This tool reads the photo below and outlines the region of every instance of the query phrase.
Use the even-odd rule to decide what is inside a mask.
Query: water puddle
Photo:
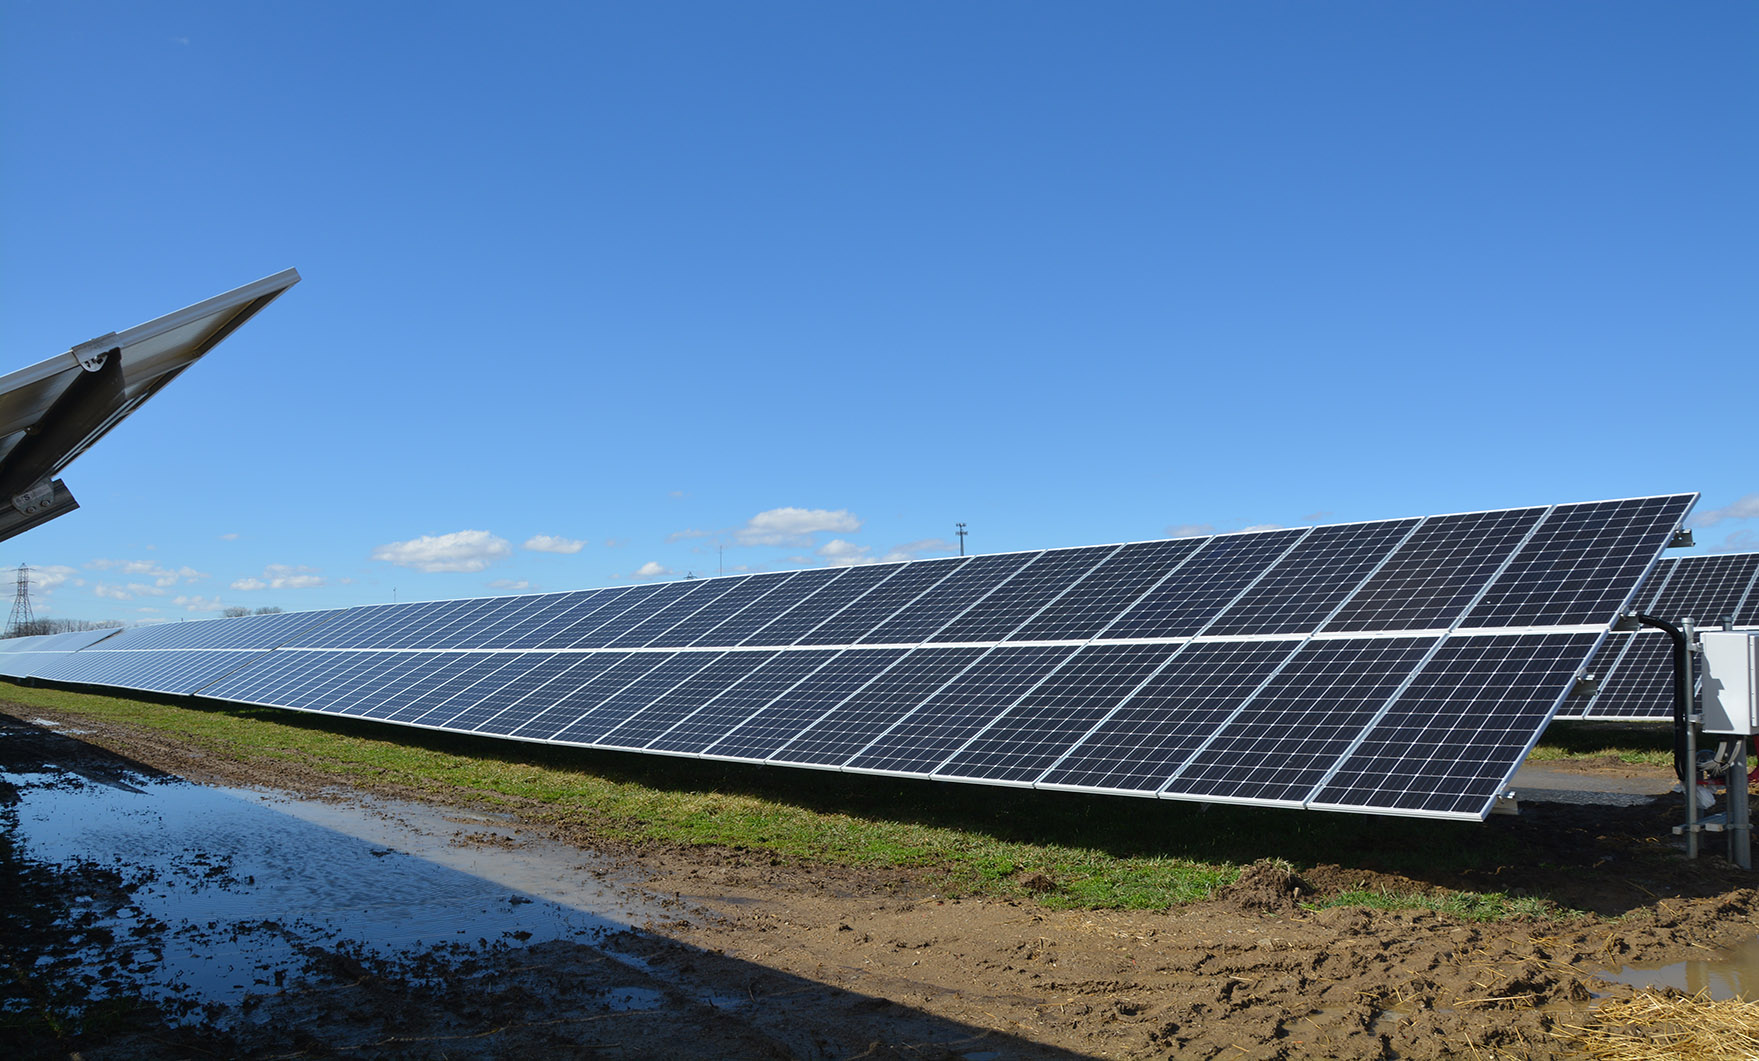
[[[134,994],[171,1004],[194,1021],[296,979],[320,951],[392,957],[440,946],[479,948],[535,944],[558,940],[595,944],[634,925],[666,916],[663,907],[618,877],[614,863],[578,849],[525,838],[504,818],[381,800],[326,802],[133,775],[92,780],[69,773],[0,771],[18,798],[3,811],[19,857],[98,883],[64,915],[80,928],[78,951],[61,959],[85,971],[89,1001]],[[619,1009],[638,1010],[659,1006],[657,993],[631,986],[614,1001]]]
[[[1643,987],[1672,987],[1690,994],[1707,991],[1712,999],[1759,1001],[1759,938],[1709,958],[1668,964],[1641,964],[1626,966],[1615,972],[1602,972],[1597,975],[1609,981]]]

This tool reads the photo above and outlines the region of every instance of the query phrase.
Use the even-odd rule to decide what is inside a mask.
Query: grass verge
[[[1473,823],[1312,813],[997,788],[593,751],[472,737],[274,710],[129,699],[44,688],[0,687],[0,695],[27,721],[32,707],[166,735],[208,754],[244,764],[290,763],[337,783],[495,807],[564,826],[575,836],[597,844],[706,846],[783,860],[857,868],[910,870],[942,894],[1034,898],[1050,907],[1160,909],[1212,896],[1253,861],[1278,857],[1297,867],[1336,863],[1431,878],[1518,862],[1505,833]],[[1544,900],[1442,888],[1367,891],[1327,900],[1390,908],[1436,909],[1480,920],[1558,911]]]

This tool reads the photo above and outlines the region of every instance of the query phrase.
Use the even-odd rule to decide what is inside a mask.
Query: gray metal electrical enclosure
[[[1734,631],[1702,631],[1699,635],[1702,650],[1700,667],[1701,675],[1702,728],[1706,733],[1759,735],[1759,633]]]

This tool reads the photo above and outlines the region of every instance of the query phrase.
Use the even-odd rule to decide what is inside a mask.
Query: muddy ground
[[[1420,881],[1378,870],[1372,857],[1288,871],[1261,863],[1211,901],[1162,911],[1057,911],[1035,903],[943,898],[911,873],[830,869],[736,851],[669,848],[614,851],[639,888],[666,899],[666,915],[592,946],[570,942],[441,948],[388,961],[348,947],[311,948],[305,973],[226,1005],[210,1001],[179,1011],[114,999],[77,1017],[76,994],[117,970],[71,970],[58,965],[107,910],[127,905],[127,876],[112,869],[34,864],[0,835],[0,954],[7,966],[0,1037],[22,1044],[22,1057],[266,1057],[953,1058],[1552,1058],[1576,1056],[1566,1029],[1589,1023],[1594,1001],[1633,990],[1595,975],[1628,964],[1698,960],[1759,935],[1759,899],[1749,876],[1714,856],[1686,862],[1668,831],[1680,812],[1675,797],[1627,806],[1527,805],[1519,817],[1491,819],[1515,840],[1508,863]],[[338,798],[329,778],[295,764],[243,766],[209,756],[162,735],[0,702],[0,767],[15,774],[59,769],[103,784],[134,783],[158,774]],[[1588,915],[1479,924],[1430,912],[1302,905],[1360,887],[1434,891],[1502,889],[1550,898]],[[604,841],[580,821],[543,832],[602,852]],[[1623,777],[1634,769],[1608,761],[1560,768]],[[0,812],[18,797],[0,782]],[[635,992],[653,1004],[620,1005]]]

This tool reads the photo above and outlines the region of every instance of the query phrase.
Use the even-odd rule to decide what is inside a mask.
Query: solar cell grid
[[[968,557],[911,563],[799,639],[798,643],[804,645],[843,645],[855,643],[879,625],[910,606],[916,600],[955,574],[968,562]]]
[[[1490,578],[1514,553],[1548,510],[1537,507],[1428,518],[1324,627],[1327,631],[1352,632],[1449,628]]]
[[[1683,556],[1665,562],[1671,574],[1658,596],[1647,608],[1650,613],[1675,622],[1691,617],[1699,627],[1719,625],[1724,618],[1736,618],[1743,600],[1747,597],[1759,571],[1759,553]]]
[[[902,649],[850,649],[810,672],[759,710],[750,713],[700,752],[705,756],[757,761],[765,760],[800,731],[900,659],[910,650]]]
[[[1549,515],[1480,602],[1467,615],[1462,625],[1481,628],[1588,624],[1611,621],[1630,596],[1694,500],[1694,494],[1558,506]]]
[[[637,648],[646,646],[715,602],[746,581],[751,576],[737,576],[730,578],[690,580],[688,588],[665,605],[626,629],[605,643],[608,648]]]
[[[742,643],[760,628],[790,613],[795,606],[825,589],[851,568],[829,568],[795,572],[786,581],[764,597],[760,603],[730,616],[702,633],[692,644],[698,645],[734,646]]]
[[[1023,627],[1008,636],[1009,641],[1087,640],[1098,635],[1111,621],[1197,551],[1208,538],[1187,538],[1137,543],[1125,546],[1103,561],[1088,576],[1047,606]]]
[[[856,643],[879,644],[913,644],[924,640],[990,594],[1000,585],[1024,569],[1041,553],[1016,553],[972,558],[950,577],[938,583],[904,609],[859,637]]]
[[[1197,798],[1225,796],[1233,802],[1301,802],[1382,709],[1438,641],[1434,638],[1366,638],[1307,642],[1168,782],[1164,795]]]
[[[739,644],[750,646],[785,646],[794,644],[818,626],[905,567],[899,563],[846,568],[841,576],[751,633]]]
[[[371,642],[371,647],[389,649],[458,649],[461,632],[465,632],[478,615],[491,607],[492,601],[483,597],[466,600],[439,602],[409,615],[406,622],[396,622],[395,613],[386,614],[391,621],[378,639]]]
[[[542,669],[549,677],[528,695],[511,701],[498,713],[484,719],[476,728],[486,734],[502,736],[518,733],[539,716],[613,667],[625,662],[629,657],[621,653],[593,653],[589,654],[559,654]]]
[[[561,668],[556,653],[517,653],[510,655],[506,665],[439,707],[422,720],[423,724],[464,731],[476,731],[485,722],[554,676]]]
[[[1556,701],[1570,688],[1577,668],[1597,637],[1592,634],[1450,638],[1396,703],[1345,759],[1313,798],[1314,805],[1340,809],[1368,806],[1401,811],[1484,818],[1526,754]]]
[[[510,662],[510,657],[500,654],[456,653],[444,664],[429,672],[411,676],[407,685],[392,698],[382,702],[367,713],[370,717],[413,724],[430,724],[431,714],[460,694],[474,687]]]
[[[1000,647],[987,652],[953,681],[900,719],[844,764],[848,770],[926,775],[957,751],[966,741],[1037,684],[1076,649],[1066,646]]]
[[[765,598],[795,577],[795,571],[744,576],[725,593],[705,604],[686,618],[648,642],[648,647],[680,647],[690,645],[718,626],[747,608],[758,607]]]
[[[1215,616],[1309,531],[1301,529],[1222,535],[1209,539],[1198,553],[1100,633],[1101,638],[1111,640],[1194,635],[1204,629]]]
[[[1317,528],[1302,539],[1205,629],[1208,635],[1264,635],[1312,631],[1345,597],[1360,586],[1410,533],[1418,521],[1413,519]]]
[[[837,765],[851,757],[884,730],[943,687],[988,650],[976,648],[917,649],[803,728],[801,732],[771,755],[770,761],[806,765]]]
[[[796,650],[782,650],[747,677],[714,697],[695,713],[680,720],[646,746],[651,750],[680,754],[699,754],[710,745],[732,732],[803,679],[841,655],[841,650]]]
[[[510,736],[536,740],[554,740],[561,731],[574,726],[590,714],[603,702],[665,662],[670,657],[660,653],[604,653],[612,662],[565,691],[522,725],[505,732]]]
[[[582,593],[525,594],[509,599],[509,605],[497,614],[492,624],[487,624],[459,642],[461,648],[476,649],[533,647],[528,637],[549,618],[570,608],[586,595]]]
[[[1101,546],[1047,551],[1037,556],[1031,564],[929,639],[931,643],[981,642],[1001,640],[1028,622],[1097,567],[1101,561],[1118,550],[1120,546]]]
[[[990,782],[1030,783],[1062,757],[1069,747],[1097,725],[1179,650],[1173,645],[1091,645],[1078,652],[975,737],[935,772],[935,776],[983,779]]]
[[[606,697],[598,704],[558,731],[551,739],[568,743],[597,744],[610,732],[716,661],[721,654],[711,652],[662,655],[660,663]]]
[[[1040,783],[1047,787],[1153,794],[1266,678],[1299,648],[1299,641],[1260,641],[1192,643],[1186,646],[1114,712],[1047,771]]]
[[[538,642],[536,647],[547,649],[575,647],[606,624],[612,622],[629,610],[642,604],[663,588],[657,585],[623,587],[616,593],[597,596],[579,605],[580,614],[571,621],[554,629],[548,637]]]
[[[579,638],[571,647],[580,648],[623,647],[637,647],[631,644],[618,644],[626,635],[639,628],[651,618],[694,596],[708,582],[702,580],[659,584],[654,590]],[[641,638],[631,639],[639,644],[658,632],[649,628],[651,632]]]
[[[652,702],[646,708],[606,733],[598,743],[606,747],[640,750],[717,696],[736,687],[778,654],[780,650],[747,652],[729,652],[721,655],[711,663]]]

